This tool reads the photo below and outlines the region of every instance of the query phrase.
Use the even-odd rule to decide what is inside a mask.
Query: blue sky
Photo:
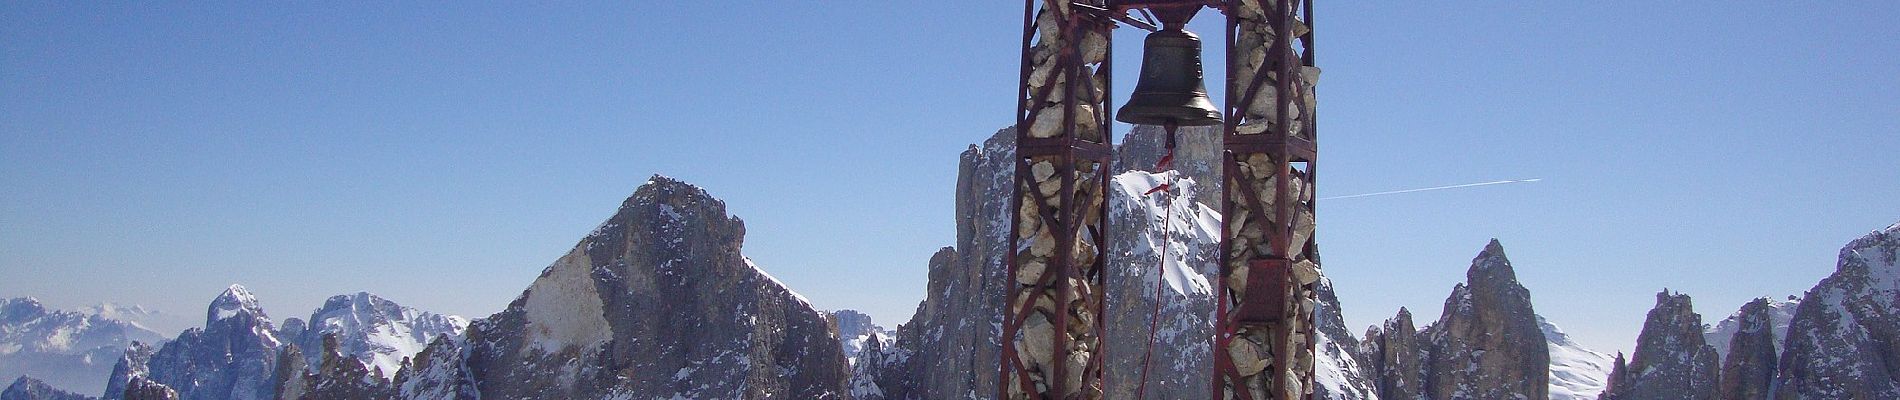
[[[145,304],[191,316],[230,282],[250,286],[279,318],[305,314],[329,295],[366,290],[421,308],[478,317],[497,311],[649,176],[663,173],[705,186],[748,224],[747,254],[823,308],[857,308],[890,327],[908,318],[923,292],[927,256],[954,240],[951,197],[958,152],[1012,122],[1021,4],[1019,2],[567,3],[501,8],[454,3],[338,4],[0,2],[0,288],[0,296],[35,296],[62,307],[105,301]],[[1706,322],[1717,321],[1752,296],[1799,294],[1832,270],[1839,245],[1900,218],[1900,42],[1894,41],[1900,6],[1892,2],[1843,2],[1809,8],[1790,3],[1322,2],[1318,13],[1323,196],[1518,178],[1543,178],[1542,182],[1331,201],[1321,207],[1320,243],[1354,331],[1409,306],[1423,323],[1435,319],[1447,292],[1488,238],[1501,238],[1540,311],[1595,349],[1630,349],[1654,293],[1666,287],[1693,295]],[[1117,32],[1117,65],[1130,72],[1138,65],[1140,31]],[[1217,44],[1219,15],[1208,11],[1192,27]],[[1123,73],[1114,87],[1132,88],[1135,73]]]

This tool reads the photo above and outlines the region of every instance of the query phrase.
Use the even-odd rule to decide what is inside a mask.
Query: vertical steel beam
[[[1010,281],[1002,331],[998,397],[1006,399],[1101,399],[1103,391],[1103,325],[1106,197],[1110,150],[1109,50],[1112,24],[1100,11],[1105,0],[1086,0],[1075,2],[1094,7],[1082,7],[1065,0],[1025,0],[1020,86],[1017,95],[1015,171],[1011,226],[1011,252],[1006,255]]]
[[[1313,87],[1319,71],[1313,67],[1311,0],[1229,0],[1224,3],[1228,19],[1226,41],[1228,63],[1223,162],[1223,230],[1214,358],[1213,399],[1311,399],[1314,379],[1314,284],[1319,275],[1319,259],[1314,235],[1316,139],[1314,126]]]

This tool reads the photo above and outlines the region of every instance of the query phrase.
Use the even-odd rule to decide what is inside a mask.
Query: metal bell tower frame
[[[1214,353],[1213,399],[1309,399],[1313,397],[1315,344],[1313,314],[1320,261],[1314,236],[1316,143],[1313,87],[1319,71],[1314,66],[1311,0],[1226,0],[1227,83],[1223,162],[1221,273]]]
[[[1106,197],[1110,151],[1112,30],[1118,22],[1148,30],[1157,29],[1149,9],[1211,6],[1226,15],[1226,81],[1222,203],[1223,221],[1212,390],[1213,399],[1308,399],[1312,398],[1315,340],[1312,320],[1319,261],[1314,236],[1316,142],[1313,105],[1314,65],[1311,0],[1025,0],[1021,66],[1016,119],[1016,149],[1007,295],[1002,326],[998,397],[1004,399],[1100,399],[1103,395],[1103,328]],[[1132,10],[1149,17],[1145,22],[1130,16]]]
[[[1104,358],[1098,356],[1103,344],[1104,267],[1106,256],[1105,205],[1110,153],[1110,30],[1104,0],[1050,1],[1037,8],[1037,0],[1026,0],[1016,126],[1015,193],[1012,199],[1011,252],[1006,255],[1010,281],[1002,329],[998,397],[1006,399],[1101,399]]]

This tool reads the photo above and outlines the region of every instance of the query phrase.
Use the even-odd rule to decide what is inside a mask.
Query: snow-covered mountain
[[[1837,270],[1805,293],[1787,330],[1777,378],[1776,398],[1900,398],[1900,222],[1847,243],[1839,252]]]
[[[1537,320],[1545,336],[1550,359],[1550,400],[1579,400],[1596,399],[1607,384],[1607,377],[1614,363],[1614,357],[1608,354],[1588,349],[1571,340],[1558,326],[1549,322],[1540,315]]]
[[[353,381],[381,381],[384,387],[403,365],[403,361],[421,351],[428,342],[440,336],[460,336],[468,322],[465,318],[436,314],[407,307],[368,293],[334,296],[310,315],[311,324],[292,317],[279,330],[259,303],[257,296],[241,285],[231,285],[207,305],[204,326],[186,330],[176,339],[157,347],[136,345],[124,348],[108,379],[95,379],[86,392],[106,385],[105,399],[119,399],[135,380],[144,379],[149,389],[163,388],[176,391],[182,399],[226,400],[279,398],[285,380],[306,380],[317,383],[338,373],[362,372]],[[334,361],[325,357],[333,354],[340,358]],[[280,359],[287,356],[297,358],[293,361]],[[311,387],[312,392],[326,387]],[[326,338],[335,342],[326,346]]]
[[[175,333],[196,326],[199,322],[195,316],[152,309],[139,305],[128,305],[105,302],[81,307],[76,310],[82,313],[91,314],[110,319],[128,322],[148,330],[161,333]]]
[[[50,309],[34,298],[0,299],[0,377],[7,380],[27,374],[46,384],[64,390],[90,393],[97,389],[111,372],[113,362],[124,349],[134,341],[155,342],[165,340],[165,336],[134,323],[87,311],[66,311]]]
[[[870,316],[854,310],[845,309],[825,313],[826,318],[836,329],[839,336],[841,347],[848,361],[854,362],[858,355],[863,352],[872,341],[880,341],[881,347],[887,347],[893,345],[895,332],[886,329],[874,323]]]
[[[211,301],[203,327],[186,330],[175,339],[158,348],[143,368],[145,378],[176,391],[185,399],[208,400],[259,400],[275,398],[272,374],[281,340],[276,336],[272,321],[259,304],[257,297],[241,285],[232,285]],[[119,376],[114,375],[110,382],[128,382],[140,376],[135,375]],[[114,368],[132,373],[141,369],[129,365],[122,368]],[[123,393],[106,393],[108,399]]]
[[[0,400],[91,400],[91,397],[65,391],[51,386],[35,378],[28,376],[22,376],[0,392]]]
[[[357,358],[367,366],[370,371],[385,378],[393,378],[405,360],[420,352],[431,341],[442,335],[460,336],[470,321],[463,317],[437,314],[408,307],[366,292],[330,297],[323,306],[313,312],[307,321],[294,318],[286,320],[280,336],[289,343],[296,343],[304,352],[308,365],[321,365],[324,335],[337,335],[340,353]]]
[[[1115,161],[1115,177],[1110,181],[1107,296],[1123,300],[1105,310],[1107,398],[1134,398],[1145,354],[1151,379],[1144,398],[1205,399],[1208,393],[1209,338],[1215,311],[1211,277],[1216,274],[1220,213],[1199,196],[1220,191],[1203,187],[1200,182],[1216,182],[1218,135],[1209,128],[1183,129],[1175,161],[1178,171],[1147,173],[1162,153],[1159,128],[1139,127],[1128,135]],[[997,340],[1002,291],[1009,284],[1003,259],[1007,246],[1014,131],[1005,129],[963,153],[956,193],[956,246],[944,248],[931,258],[926,297],[910,321],[899,327],[896,344],[862,354],[855,363],[852,385],[859,399],[993,398]],[[1373,398],[1361,361],[1351,350],[1358,340],[1322,322],[1319,366],[1330,371],[1319,374],[1321,398]],[[1324,289],[1315,319],[1337,318],[1338,302]],[[1172,183],[1173,191],[1146,193],[1162,183]],[[1150,322],[1156,327],[1152,354],[1148,347]]]

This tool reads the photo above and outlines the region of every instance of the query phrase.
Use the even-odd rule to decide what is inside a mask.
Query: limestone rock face
[[[695,186],[656,175],[622,204],[617,213],[558,260],[502,312],[471,324],[463,340],[437,340],[413,363],[417,373],[402,378],[403,397],[420,398],[433,394],[478,393],[482,398],[763,398],[840,399],[846,397],[847,362],[823,315],[742,255],[743,222],[726,214],[724,203]]]
[[[885,399],[995,398],[1000,332],[1004,293],[1009,284],[1004,256],[1008,249],[1009,222],[1015,134],[1014,129],[1003,129],[979,146],[972,146],[961,154],[955,197],[956,246],[943,248],[930,258],[927,293],[911,320],[899,326],[894,346],[882,347],[883,363],[857,364],[861,378],[853,381],[875,383]]]
[[[1840,252],[1836,271],[1821,281],[1804,295],[1790,324],[1777,375],[1779,383],[1776,399],[1900,399],[1900,308],[1895,305],[1900,302],[1900,223],[1849,242]]]
[[[277,359],[278,363],[273,373],[274,378],[276,398],[293,400],[302,398],[310,389],[311,384],[308,378],[308,365],[305,361],[305,356],[300,347],[294,343],[281,346]],[[293,318],[286,323],[297,321]]]
[[[149,380],[142,376],[132,378],[127,385],[122,397],[128,400],[177,400],[182,399],[177,391],[163,384]]]
[[[876,325],[870,316],[854,310],[847,309],[828,312],[824,313],[828,323],[837,332],[844,355],[848,358],[856,358],[857,354],[861,353],[866,345],[865,341],[871,339],[873,334],[882,333],[886,331],[883,327]]]
[[[1433,399],[1498,399],[1519,398],[1542,399],[1548,397],[1550,364],[1546,340],[1537,322],[1528,291],[1518,281],[1501,245],[1494,239],[1473,261],[1467,272],[1467,282],[1455,286],[1451,296],[1446,300],[1443,314],[1437,322],[1419,333],[1420,346],[1426,347],[1422,393]]]
[[[1216,208],[1221,190],[1221,179],[1222,126],[1192,126],[1177,128],[1176,151],[1171,168],[1198,183],[1191,191],[1194,198]],[[1144,125],[1135,125],[1118,144],[1113,163],[1114,171],[1153,171],[1156,164],[1165,153],[1165,132],[1160,126]]]
[[[1726,358],[1722,364],[1719,399],[1764,399],[1768,398],[1778,362],[1775,339],[1772,328],[1776,325],[1772,306],[1767,298],[1759,298],[1744,305],[1736,320],[1738,325],[1730,340]]]
[[[150,374],[149,363],[157,350],[143,342],[134,342],[125,349],[115,365],[107,383],[106,390],[102,397],[103,399],[114,400],[122,399],[126,392],[127,387],[134,378],[145,377]]]
[[[1778,356],[1789,325],[1800,302],[1800,296],[1787,296],[1783,299],[1761,298],[1766,304],[1766,313],[1774,323],[1768,328],[1772,338],[1771,342]],[[1710,326],[1704,332],[1705,342],[1713,346],[1723,359],[1727,359],[1732,340],[1741,326],[1746,313],[1739,309],[1722,320]],[[1746,304],[1741,308],[1747,308]]]
[[[0,400],[91,400],[91,397],[67,392],[53,387],[37,379],[27,376],[21,376],[4,390],[0,392]]]
[[[274,398],[273,374],[280,342],[275,335],[271,319],[258,304],[257,298],[242,286],[232,285],[211,302],[204,327],[187,330],[153,354],[147,364],[149,380],[176,392],[180,398],[188,400],[259,400]],[[151,389],[140,392],[155,395],[160,391]]]
[[[340,400],[363,399],[390,399],[396,396],[395,388],[388,381],[357,357],[342,352],[337,334],[324,335],[322,340],[321,361],[317,369],[297,380],[308,385],[295,393],[281,392],[278,398],[282,400]],[[285,346],[294,350],[296,346]]]
[[[1657,305],[1649,312],[1634,353],[1626,366],[1599,398],[1607,399],[1712,399],[1716,396],[1720,373],[1718,356],[1713,347],[1703,342],[1703,326],[1700,315],[1694,312],[1689,296],[1679,293],[1673,294],[1665,290],[1657,295]]]
[[[1371,400],[1383,398],[1378,394],[1378,373],[1374,366],[1374,354],[1362,350],[1366,347],[1346,329],[1340,303],[1329,278],[1321,277],[1316,283],[1315,292],[1317,299],[1313,316],[1316,330],[1315,399],[1356,400]]]
[[[1105,309],[1107,399],[1142,398],[1199,399],[1208,397],[1212,361],[1209,340],[1213,334],[1214,289],[1209,279],[1218,272],[1219,213],[1198,197],[1200,181],[1172,171],[1158,174],[1133,171],[1118,174],[1109,182],[1109,227],[1106,290],[1110,305]],[[1145,359],[1148,383],[1141,385]],[[1164,184],[1172,189],[1147,193]],[[1146,396],[1138,396],[1137,390],[1146,389]]]
[[[1395,317],[1386,320],[1381,327],[1371,328],[1365,337],[1364,353],[1373,360],[1371,364],[1377,378],[1376,389],[1380,399],[1419,399],[1423,384],[1422,353],[1416,340],[1417,334],[1412,315],[1407,309],[1401,308]]]

